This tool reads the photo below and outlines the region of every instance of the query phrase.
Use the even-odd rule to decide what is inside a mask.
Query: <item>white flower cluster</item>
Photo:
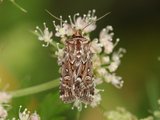
[[[107,119],[108,120],[139,120],[135,117],[137,116],[135,116],[123,108],[119,107],[117,108],[115,108],[117,109],[112,111],[106,112],[105,111],[104,115]]]
[[[95,10],[91,11],[88,11],[88,13],[83,15],[83,17],[79,16],[81,14],[77,13],[75,14],[73,18],[73,20],[69,14],[68,18],[69,16],[69,24],[67,20],[63,21],[62,18],[62,16],[60,16],[60,25],[56,25],[55,22],[56,21],[53,21],[54,27],[55,25],[55,29],[56,31],[55,36],[60,37],[63,39],[65,38],[63,37],[72,36],[75,32],[75,31],[79,30],[83,30],[82,32],[87,34],[88,33],[92,32],[94,29],[95,31],[96,25],[94,21],[96,21],[97,17],[95,15]],[[92,22],[94,22],[90,25],[89,24]],[[88,24],[89,26],[87,27],[86,27]]]
[[[94,21],[96,21],[97,17],[95,15],[95,10],[91,11],[88,11],[88,13],[83,15],[83,17],[79,16],[79,13],[76,13],[73,18],[73,20],[69,14],[68,18],[69,16],[69,24],[67,20],[64,21],[62,18],[62,16],[60,16],[60,25],[56,25],[55,22],[56,21],[53,21],[53,25],[54,25],[56,31],[55,35],[56,37],[60,37],[63,41],[64,39],[65,41],[66,37],[71,36],[75,33],[76,30],[83,30],[81,29],[85,28],[82,32],[84,33],[82,34],[87,34],[93,31],[94,29],[95,31],[96,25]],[[40,29],[37,25],[35,32],[35,33],[38,37],[39,40],[44,42],[47,43],[42,45],[45,47],[47,47],[52,41],[52,39],[53,33],[49,31],[48,26],[47,28],[46,23],[42,23],[44,24],[44,30]],[[93,23],[87,27],[86,26],[91,23]]]
[[[8,106],[9,108],[8,103],[11,99],[11,95],[10,95],[3,91],[0,91],[0,120],[5,120],[7,118],[8,114]]]
[[[89,33],[96,29],[96,24],[97,16],[95,16],[95,10],[91,11],[88,11],[88,13],[81,16],[78,13],[73,16],[73,19],[69,14],[69,23],[67,20],[63,20],[61,15],[60,18],[60,25],[56,25],[54,20],[53,23],[56,31],[55,36],[61,38],[61,43],[62,47],[66,39],[72,36],[75,32],[80,30],[82,33],[83,37],[84,37],[91,41],[90,44],[90,49],[93,54],[93,60],[92,58],[93,64],[93,69],[95,78],[94,83],[95,81],[95,86],[103,83],[103,81],[113,84],[115,87],[120,88],[123,86],[123,82],[121,77],[116,75],[115,72],[119,66],[121,61],[120,62],[120,58],[124,55],[122,54],[125,53],[125,50],[121,48],[116,52],[114,52],[114,47],[118,44],[119,40],[120,39],[116,39],[116,41],[112,40],[114,35],[112,26],[108,26],[101,31],[99,37],[100,38],[91,39],[89,35]],[[51,42],[52,32],[49,32],[48,29],[45,24],[45,28],[44,32],[37,27],[38,31],[39,29],[39,34],[37,34],[40,41],[41,40],[42,40],[47,43],[47,45]],[[103,90],[95,89],[95,94],[94,99],[92,104],[91,102],[91,106],[94,107],[100,104],[101,98],[100,91],[102,91]],[[58,64],[61,65],[61,61],[63,57],[64,53],[64,50],[57,47],[58,49],[55,54],[58,58]],[[81,104],[80,101],[75,101],[74,106],[74,107],[81,108]]]
[[[42,31],[37,25],[35,32],[35,34],[39,37],[37,38],[41,41],[43,41],[47,44],[42,44],[43,47],[47,47],[52,41],[51,36],[52,38],[53,33],[51,32],[49,32],[49,30],[46,25],[46,23],[42,23],[44,24],[44,30]]]
[[[8,104],[10,101],[12,97],[11,95],[3,91],[0,91],[0,120],[7,120],[8,113],[8,109],[9,110],[11,106]],[[27,109],[23,109],[25,110],[22,112],[20,110],[21,110],[21,106],[20,106],[19,113],[19,119],[17,120],[40,120],[40,119],[39,115],[35,112],[31,114],[30,113]],[[16,118],[12,118],[12,120],[16,120]]]
[[[31,114],[30,115],[30,111],[28,111],[25,107],[24,111],[21,112],[22,105],[21,107],[20,105],[19,114],[19,120],[40,120],[40,116],[35,112]]]
[[[114,33],[112,32],[113,30],[112,26],[108,26],[105,28],[100,32],[99,39],[97,39],[97,38],[92,41],[91,42],[91,51],[96,54],[93,55],[93,64],[95,76],[95,82],[96,84],[100,84],[104,81],[108,83],[110,83],[114,85],[115,87],[120,88],[123,86],[123,82],[121,77],[120,76],[116,76],[115,72],[119,66],[121,61],[120,60],[121,57],[123,57],[123,53],[127,52],[125,50],[125,49],[120,48],[117,52],[113,52],[114,49],[117,44],[118,44],[119,40],[120,39],[116,39],[116,41],[114,44],[113,37]]]

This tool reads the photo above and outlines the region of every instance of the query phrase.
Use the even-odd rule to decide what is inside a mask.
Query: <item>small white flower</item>
[[[114,72],[113,74],[108,74],[105,76],[105,80],[107,83],[111,83],[113,85],[118,88],[121,88],[122,87],[124,82],[120,76],[116,76]]]
[[[94,70],[99,67],[101,66],[101,62],[100,57],[96,54],[94,54],[92,59],[93,63],[93,68]]]
[[[11,99],[11,95],[3,91],[0,91],[0,104],[4,103],[8,103]]]
[[[98,85],[103,83],[103,81],[101,77],[97,77],[99,78],[95,78],[94,81],[95,85]]]
[[[99,75],[103,77],[104,75],[108,74],[107,70],[103,67],[101,67],[96,70]]]
[[[5,110],[4,107],[0,105],[0,120],[5,120],[8,115],[6,108]]]
[[[31,113],[30,120],[40,120],[40,117],[35,111],[32,115]]]
[[[123,57],[123,54],[127,51],[124,49],[120,48],[118,51],[118,52],[113,53],[111,62],[109,66],[108,67],[109,71],[111,72],[115,72],[119,66],[121,61],[120,60],[121,57]]]
[[[91,104],[90,103],[91,107],[95,108],[93,107],[95,107],[100,104],[101,100],[102,100],[101,96],[99,92],[101,91],[105,91],[103,90],[95,89],[95,95],[93,96],[93,100]]]
[[[74,26],[76,30],[83,30],[84,33],[89,33],[93,31],[94,29],[95,31],[96,26],[95,22],[97,18],[95,15],[96,10],[95,12],[95,10],[91,11],[89,10],[87,15],[84,14],[83,17],[78,17],[76,20],[74,16],[74,25],[72,26]],[[79,15],[78,13],[77,15]]]
[[[59,50],[55,52],[55,55],[58,56],[58,65],[61,65],[62,64],[62,60],[64,55],[64,49],[61,49],[59,48],[59,44],[57,44],[57,49]]]
[[[110,62],[110,57],[108,56],[103,56],[102,59],[102,64],[109,64]]]
[[[113,30],[112,26],[107,26],[107,27],[103,29],[100,33],[99,39],[101,44],[102,44],[104,48],[104,52],[107,54],[113,53],[112,52],[113,50],[116,45],[118,44],[119,40],[118,38],[114,44],[113,41],[113,37],[114,33],[112,32]]]
[[[56,31],[55,36],[63,38],[63,37],[68,36],[72,36],[74,32],[71,25],[67,23],[67,21],[64,22],[64,24],[61,18],[60,25],[56,25],[55,22],[56,21],[53,21],[53,25],[54,25]]]
[[[90,49],[92,53],[100,53],[102,50],[102,44],[98,43],[98,39],[94,39],[91,43],[91,45]]]
[[[48,27],[47,29],[45,22],[44,24],[44,31],[42,31],[37,25],[35,32],[38,37],[38,39],[41,41],[43,41],[47,44],[43,44],[44,47],[47,47],[49,44],[50,42],[51,44],[52,40],[51,38],[53,34],[51,31],[50,33]]]
[[[115,61],[111,62],[111,63],[108,67],[109,71],[112,72],[116,71],[120,63],[120,61]]]
[[[22,105],[21,107],[20,105],[19,114],[19,120],[29,120],[30,115],[30,111],[28,111],[25,107],[24,111],[21,112]]]

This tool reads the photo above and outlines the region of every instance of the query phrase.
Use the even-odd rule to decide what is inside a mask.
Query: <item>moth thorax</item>
[[[76,30],[72,37],[74,38],[81,37],[82,37],[82,32],[80,30]]]

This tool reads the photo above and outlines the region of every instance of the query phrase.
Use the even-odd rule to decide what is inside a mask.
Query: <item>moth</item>
[[[76,101],[77,99],[85,104],[89,104],[93,102],[95,91],[94,79],[92,63],[92,58],[93,54],[90,49],[91,45],[89,40],[85,38],[82,34],[83,30],[88,27],[88,26],[110,14],[110,12],[105,14],[96,20],[91,22],[87,25],[81,30],[75,30],[75,32],[72,37],[66,40],[65,41],[65,45],[63,59],[62,58],[60,73],[61,71],[60,88],[59,86],[60,94],[60,99],[65,103],[71,103]],[[62,18],[59,18],[55,16],[48,11],[46,9],[46,12],[56,19],[62,21]]]
[[[93,100],[94,92],[94,84],[93,80],[94,80],[93,76],[92,63],[92,54],[90,50],[90,41],[82,36],[80,31],[76,31],[76,32],[70,39],[66,40],[65,45],[64,54],[61,69],[61,77],[60,92],[60,96],[61,100],[65,102],[65,103],[69,103],[73,102],[77,99],[86,104],[90,104]]]

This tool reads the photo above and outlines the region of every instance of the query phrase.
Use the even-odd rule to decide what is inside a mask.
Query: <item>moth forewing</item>
[[[90,50],[90,44],[88,39],[84,38],[77,30],[76,34],[73,35],[73,37],[67,40],[66,39],[65,50],[64,61],[61,67],[62,67],[62,71],[61,74],[62,78],[60,90],[61,92],[61,97],[62,101],[67,102],[72,102],[76,100],[77,99],[86,104],[88,104],[92,102],[94,93],[93,72],[92,74],[92,54]]]

